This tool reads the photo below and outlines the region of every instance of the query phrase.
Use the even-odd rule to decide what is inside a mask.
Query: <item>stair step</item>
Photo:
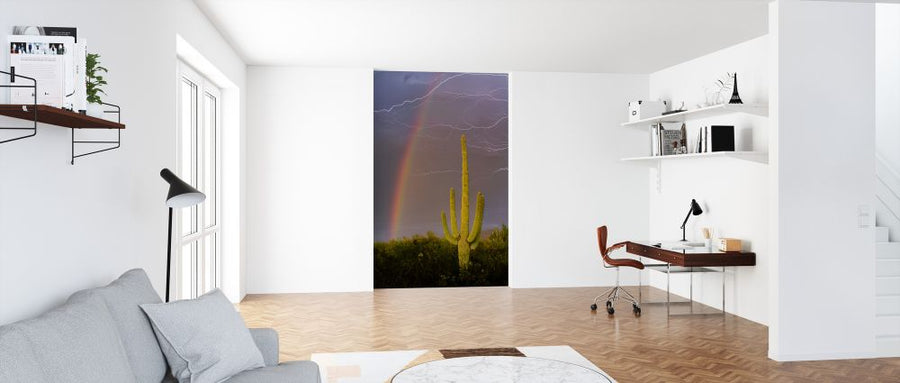
[[[876,315],[900,315],[900,295],[895,295],[891,296],[876,296]]]
[[[900,258],[896,259],[880,259],[880,258],[876,260],[876,277],[895,277],[900,276]]]
[[[881,259],[900,259],[900,242],[880,242],[876,244],[876,258]]]
[[[875,237],[875,241],[878,242],[889,242],[889,229],[886,227],[875,227],[874,229]]]
[[[876,296],[881,296],[900,295],[900,277],[876,277]]]
[[[895,357],[900,356],[900,336],[876,336],[876,351],[880,357]]]
[[[876,331],[875,333],[877,337],[892,336],[900,337],[900,315],[876,315]]]

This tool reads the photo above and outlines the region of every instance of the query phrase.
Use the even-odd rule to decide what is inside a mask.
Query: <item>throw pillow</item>
[[[184,300],[168,303],[140,305],[151,321],[154,331],[171,369],[172,376],[182,383],[213,383],[222,381],[243,371],[264,367],[263,358],[243,320],[220,290],[216,289],[194,300]]]

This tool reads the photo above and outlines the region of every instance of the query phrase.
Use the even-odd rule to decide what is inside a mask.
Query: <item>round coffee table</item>
[[[600,372],[567,362],[539,358],[506,356],[479,356],[475,357],[464,357],[439,360],[416,365],[400,372],[392,379],[391,383],[439,383],[446,382],[489,383],[512,382],[523,383],[568,382],[591,383],[613,383],[610,379]]]

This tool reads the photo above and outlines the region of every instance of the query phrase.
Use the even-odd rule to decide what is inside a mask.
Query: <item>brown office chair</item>
[[[595,298],[593,303],[590,307],[593,312],[598,308],[597,303],[602,297],[606,297],[606,309],[608,314],[614,314],[614,304],[620,297],[620,292],[624,299],[632,303],[634,315],[639,316],[641,313],[640,302],[631,294],[626,290],[620,286],[619,277],[619,271],[620,267],[632,267],[641,270],[645,267],[642,262],[632,259],[614,259],[609,256],[614,250],[619,249],[625,246],[625,242],[615,244],[607,248],[607,244],[608,234],[606,226],[597,227],[597,233],[600,252],[604,263],[605,268],[616,268],[616,285]]]

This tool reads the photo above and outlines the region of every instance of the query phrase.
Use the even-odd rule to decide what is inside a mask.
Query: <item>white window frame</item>
[[[203,294],[202,288],[208,284],[211,288],[222,287],[222,232],[223,222],[221,190],[222,186],[222,90],[188,65],[179,60],[178,65],[176,96],[177,104],[176,173],[180,173],[186,160],[182,154],[182,132],[182,83],[187,80],[196,87],[196,99],[193,106],[196,113],[192,116],[194,127],[196,144],[191,150],[191,155],[197,159],[193,176],[193,185],[207,195],[207,202],[192,208],[176,209],[173,246],[174,290],[176,299],[193,298]],[[214,117],[215,121],[214,134],[215,166],[213,170],[213,182],[214,188],[210,189],[201,174],[206,156],[203,152],[205,147],[203,102],[208,94],[215,99],[215,108]],[[182,218],[184,214],[196,214],[195,221],[197,228],[193,233],[185,235],[182,226]],[[209,266],[205,261],[205,239],[213,235],[214,256]],[[207,227],[205,220],[205,209],[214,208],[213,215],[215,223]],[[192,254],[182,254],[184,246],[192,243],[197,243],[196,257]],[[186,270],[182,267],[185,256],[190,256],[193,270]],[[213,268],[212,281],[207,281],[203,272],[207,267]],[[191,280],[190,284],[185,287],[184,279],[190,275]]]

